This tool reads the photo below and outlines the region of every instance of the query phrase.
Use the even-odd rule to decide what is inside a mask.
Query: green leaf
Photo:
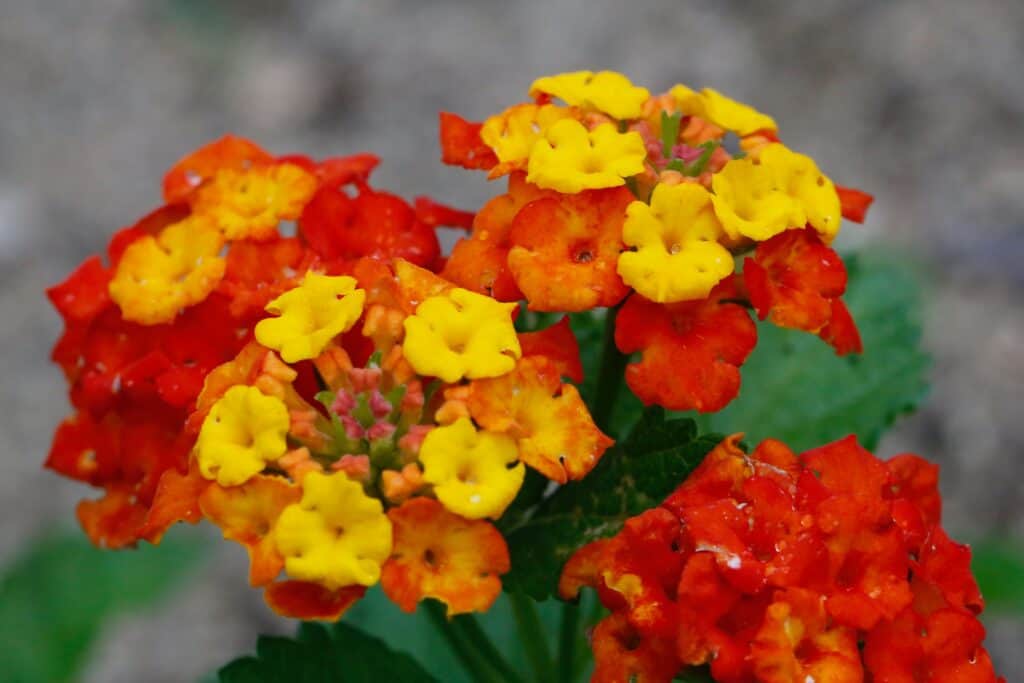
[[[573,552],[589,542],[616,534],[626,519],[660,503],[693,470],[721,438],[713,435],[698,436],[695,423],[688,419],[665,420],[662,409],[647,410],[627,440],[607,451],[598,466],[582,481],[565,485],[544,501],[531,517],[506,531],[512,562],[512,570],[504,579],[506,590],[522,590],[538,601],[554,593],[562,566]]]
[[[986,603],[986,608],[991,612],[1008,612],[1024,614],[1024,546],[1021,542],[1010,539],[990,539],[972,546],[972,568]]]
[[[341,621],[329,627],[318,623],[305,623],[300,626],[296,639],[262,636],[258,639],[256,655],[235,660],[219,671],[220,683],[277,683],[281,681],[292,683],[321,683],[325,681],[335,681],[339,683],[377,683],[381,681],[400,681],[404,683],[436,683],[437,679],[430,675],[411,656],[393,650],[383,641]]]
[[[4,680],[13,683],[57,682],[74,680],[85,662],[105,623],[117,614],[146,607],[169,593],[197,563],[204,547],[194,539],[168,538],[159,547],[143,546],[137,551],[111,551],[94,548],[81,533],[58,533],[44,536],[36,541],[6,567],[0,580],[0,666]]]
[[[661,112],[661,138],[663,149],[663,156],[667,159],[671,159],[674,147],[678,138],[682,114],[678,112],[671,115],[664,111]]]
[[[855,433],[867,449],[873,449],[886,429],[899,417],[914,410],[926,393],[929,358],[921,348],[920,289],[916,274],[906,261],[869,252],[846,259],[850,284],[844,298],[862,334],[864,355],[838,358],[829,346],[815,336],[801,331],[780,329],[769,323],[759,324],[757,348],[742,368],[742,387],[740,396],[720,413],[696,417],[704,430],[724,433],[745,432],[751,444],[768,437],[780,439],[799,452]]]

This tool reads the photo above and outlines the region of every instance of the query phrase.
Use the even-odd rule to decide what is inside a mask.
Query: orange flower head
[[[507,548],[503,537],[491,523],[480,520],[468,520],[448,511],[436,500],[418,496],[387,512],[394,528],[394,548],[382,571],[381,584],[386,595],[405,611],[413,612],[418,602],[426,598],[435,598],[447,604],[449,615],[488,610],[501,592],[500,576],[509,570],[510,562]]]
[[[519,211],[513,222],[510,234],[511,248],[508,255],[508,265],[531,310],[575,312],[603,306],[613,306],[623,299],[629,290],[616,270],[619,255],[623,250],[622,227],[632,195],[624,187],[535,200]]]

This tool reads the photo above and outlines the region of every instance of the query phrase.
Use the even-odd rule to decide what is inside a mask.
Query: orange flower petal
[[[545,356],[522,357],[514,371],[500,377],[473,381],[468,402],[470,413],[475,421],[489,431],[504,432],[517,439],[521,460],[551,479],[561,483],[582,478],[595,466],[604,452],[614,442],[596,428],[575,386],[561,383],[559,367]]]
[[[874,200],[874,196],[860,190],[836,185],[835,188],[839,196],[842,216],[847,219],[859,223],[863,223],[865,219],[867,212]]]
[[[167,470],[160,479],[152,504],[147,513],[144,525],[139,534],[151,543],[158,544],[166,531],[171,525],[182,521],[191,524],[198,523],[202,517],[199,501],[201,495],[209,485],[209,481],[204,478],[195,467],[190,467],[189,471],[183,475],[175,469]]]
[[[130,487],[122,486],[114,486],[107,489],[104,496],[97,500],[82,500],[76,508],[76,515],[83,529],[92,542],[97,546],[109,549],[116,549],[135,545],[146,517],[146,507],[138,503]]]
[[[224,537],[237,542],[246,547],[250,560],[250,583],[255,586],[266,585],[276,578],[284,566],[284,560],[278,552],[270,532],[284,508],[298,501],[302,495],[301,488],[280,477],[263,475],[256,475],[242,485],[231,487],[210,484],[198,499],[203,513],[208,519],[222,529]]]
[[[592,683],[671,683],[681,665],[675,657],[670,643],[658,638],[642,638],[623,615],[614,613],[598,623],[593,632],[592,642],[595,664]]]
[[[609,189],[586,191],[572,195],[560,195],[533,201],[520,210],[512,223],[508,264],[517,284],[527,299],[531,310],[552,311],[580,311],[602,306],[614,306],[630,291],[617,272],[618,257],[623,250],[622,233],[626,207],[632,202],[633,195],[623,187]]]
[[[251,141],[232,135],[227,135],[198,149],[176,163],[166,174],[163,181],[163,196],[167,203],[179,202],[185,199],[201,184],[222,169],[242,170],[252,165],[271,162],[273,158],[270,154]]]
[[[440,112],[440,141],[442,152],[442,163],[459,166],[469,169],[491,169],[498,161],[494,153],[480,138],[481,123],[470,122],[452,113]]]
[[[267,604],[278,614],[285,617],[306,620],[336,621],[357,601],[367,592],[365,586],[349,586],[334,591],[315,583],[293,580],[271,583],[265,590],[264,597]]]
[[[448,615],[488,610],[501,592],[500,576],[510,569],[509,553],[503,537],[491,523],[480,520],[467,520],[448,511],[435,499],[419,497],[411,499],[387,512],[393,526],[394,546],[391,556],[382,567],[381,585],[386,595],[406,612],[413,612],[418,602],[428,597],[440,600],[448,605]]]
[[[626,354],[642,351],[641,361],[628,365],[626,372],[626,383],[645,405],[657,404],[671,410],[694,410],[712,412],[722,409],[738,394],[740,382],[739,367],[756,345],[756,326],[744,308],[728,301],[737,297],[734,279],[730,278],[717,285],[706,300],[665,305],[659,305],[634,294],[620,310],[616,324],[615,340],[619,350]]]
[[[539,331],[522,333],[518,335],[523,356],[542,355],[554,362],[562,376],[567,377],[577,383],[582,383],[584,378],[578,343],[577,339],[571,328],[569,316],[564,316],[557,323]]]

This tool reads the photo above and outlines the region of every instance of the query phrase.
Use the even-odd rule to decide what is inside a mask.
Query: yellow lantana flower
[[[451,424],[435,428],[427,434],[420,449],[419,458],[424,468],[423,480],[434,485],[434,491],[439,501],[450,511],[469,519],[496,518],[500,516],[518,493],[525,475],[525,467],[521,462],[509,467],[518,460],[518,451],[514,440],[507,435],[477,430],[468,418],[462,417]]]
[[[210,222],[200,217],[192,216],[165,228],[155,237],[146,235],[131,243],[123,253],[114,276],[109,285],[110,296],[120,306],[124,319],[147,325],[163,323],[173,320],[181,309],[203,301],[218,285],[224,275],[225,261],[217,255],[223,245],[223,238]]]
[[[255,326],[255,336],[258,342],[264,346],[280,351],[283,360],[290,363],[317,357],[334,337],[351,329],[362,313],[366,295],[365,290],[356,288],[356,279],[346,276],[330,276],[309,272],[305,276],[301,285],[279,296],[266,306],[266,311],[277,316],[262,320]]]
[[[251,386],[237,385],[230,388],[212,407],[202,425],[196,444],[196,455],[201,475],[223,486],[238,486],[263,470],[266,464],[280,458],[287,450],[286,437],[290,424],[289,414],[286,406],[279,398],[265,395],[258,389]]]
[[[229,240],[252,239],[265,239],[273,235],[280,221],[297,219],[317,188],[315,176],[296,165],[285,163],[266,166],[257,166],[244,170],[222,169],[207,183],[198,190],[193,206],[194,212],[209,217]]]
[[[813,227],[829,242],[839,233],[841,218],[841,208],[839,196],[832,181],[820,171],[815,162],[808,156],[794,152],[781,144],[769,144],[761,149],[759,156],[759,163],[774,173],[777,186],[798,202],[801,212],[796,218],[796,226],[802,226],[807,222]]]
[[[514,303],[500,303],[488,297],[456,287],[441,295],[429,297],[418,306],[414,315],[407,317],[404,322],[405,338],[403,354],[419,375],[437,377],[449,384],[465,377],[471,379],[500,376],[512,370],[522,351],[511,318],[511,313],[518,305]]]
[[[633,131],[620,134],[612,123],[601,124],[590,132],[576,120],[566,119],[557,122],[548,129],[544,138],[536,142],[529,159],[527,181],[541,187],[573,195],[586,189],[608,188],[623,185],[626,178],[643,172],[646,150],[642,135]]]
[[[750,158],[730,160],[722,170],[712,176],[713,202],[715,212],[724,229],[731,239],[738,239],[742,236],[757,241],[765,241],[791,227],[802,227],[804,223],[800,217],[802,213],[799,203],[778,185],[775,172],[770,168]]]
[[[570,105],[602,112],[618,119],[638,118],[641,114],[643,105],[651,95],[646,88],[636,86],[625,76],[617,72],[603,71],[596,73],[589,71],[577,71],[539,78],[531,86],[529,96],[534,97],[540,94],[546,94],[560,99]]]
[[[711,88],[705,88],[699,93],[682,84],[673,87],[670,92],[679,111],[687,115],[694,115],[719,127],[733,132],[742,137],[761,130],[776,131],[777,126],[773,118],[747,105],[732,99]]]
[[[342,472],[331,473],[311,472],[303,480],[302,500],[284,509],[274,526],[273,533],[278,550],[285,559],[285,571],[294,579],[319,583],[331,590],[353,585],[371,586],[379,580],[382,564],[390,555],[392,548],[392,527],[380,501],[367,495],[360,484],[350,479]]]
[[[569,110],[555,105],[518,104],[509,108],[500,114],[488,118],[483,124],[480,131],[480,139],[492,149],[500,162],[505,163],[526,162],[535,143],[542,138],[547,129],[556,122],[571,116]]]
[[[713,200],[715,211],[727,233],[734,238],[741,235],[757,241],[764,241],[789,228],[800,228],[809,223],[829,242],[840,229],[841,211],[839,198],[832,181],[822,174],[812,159],[792,151],[777,142],[761,148],[758,157],[730,160],[721,171],[712,176]]]
[[[618,261],[618,272],[625,282],[646,298],[661,303],[667,303],[704,298],[718,282],[733,272],[734,262],[731,253],[718,242],[725,236],[713,209],[710,193],[702,185],[687,183],[678,185],[658,184],[654,190],[649,204],[637,200],[629,205],[623,229],[623,241],[637,250],[622,253]]]

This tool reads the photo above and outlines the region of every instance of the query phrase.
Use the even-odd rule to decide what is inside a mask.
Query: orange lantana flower
[[[519,211],[512,224],[509,238],[513,246],[509,252],[508,265],[531,310],[548,311],[581,311],[604,306],[614,306],[628,294],[629,289],[617,272],[618,257],[623,250],[622,231],[626,209],[634,197],[626,188],[612,188],[535,200]]]
[[[742,306],[732,302],[738,295],[734,278],[729,278],[716,286],[706,300],[664,305],[656,304],[634,294],[618,313],[615,336],[617,347],[624,353],[642,352],[641,360],[627,366],[626,381],[633,392],[646,404],[657,404],[672,410],[694,410],[709,412],[720,410],[738,394],[740,382],[739,368],[756,344],[756,326]]]
[[[236,541],[247,548],[250,562],[249,581],[252,586],[262,586],[270,583],[277,577],[284,565],[284,559],[278,551],[270,531],[283,510],[300,499],[302,494],[301,488],[280,477],[258,474],[241,486],[225,487],[212,483],[199,498],[202,513],[221,529],[225,538]]]
[[[416,497],[387,512],[393,526],[394,546],[391,556],[383,566],[381,584],[387,596],[406,612],[413,612],[420,600],[433,597],[447,604],[449,615],[488,610],[502,590],[500,576],[510,569],[510,560],[504,538],[491,523],[481,520],[468,520],[450,512],[435,499]]]
[[[559,367],[545,356],[523,357],[512,372],[498,378],[479,380],[472,382],[468,405],[471,417],[488,431],[507,433],[518,441],[519,459],[551,479],[561,483],[582,478],[595,466],[604,452],[614,442],[596,427],[576,388],[561,381]]]

